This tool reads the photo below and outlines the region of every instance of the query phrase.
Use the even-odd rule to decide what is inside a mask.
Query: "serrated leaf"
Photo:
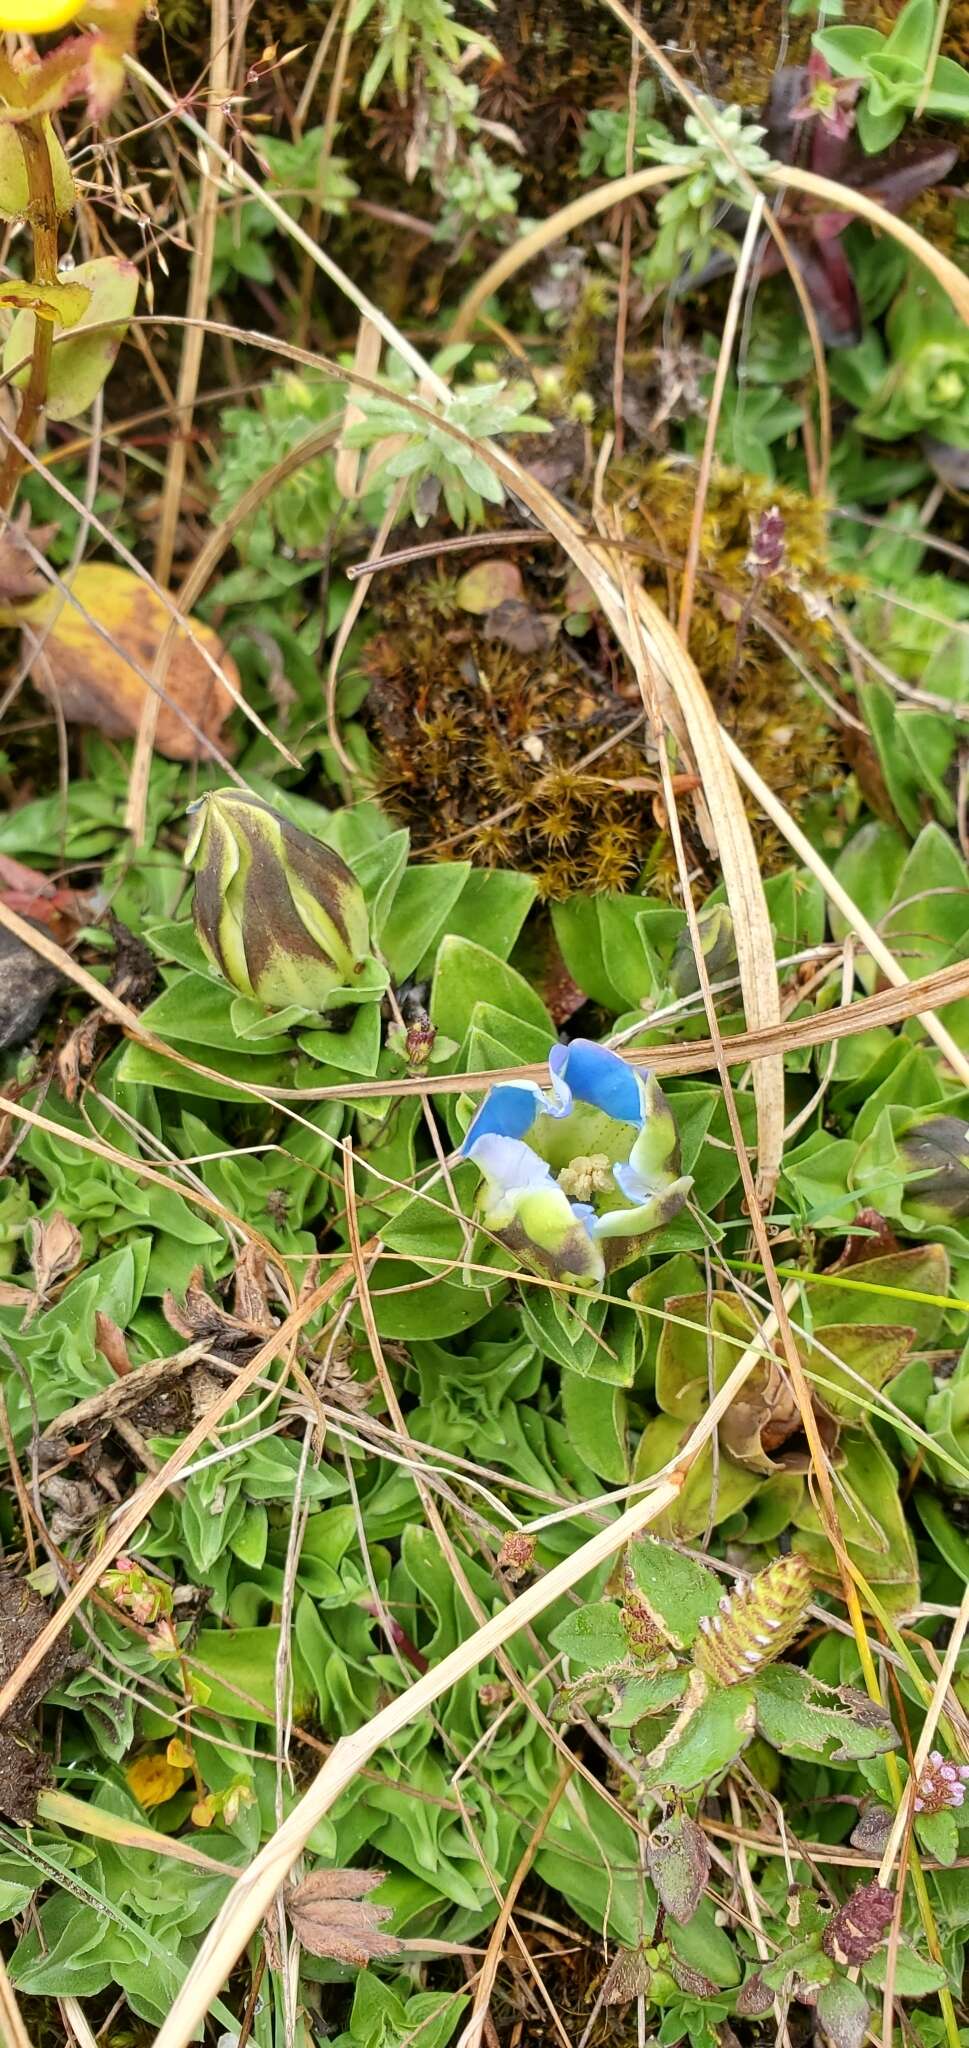
[[[693,1673],[684,1703],[671,1730],[647,1755],[643,1783],[646,1789],[660,1788],[686,1792],[706,1785],[731,1763],[753,1737],[755,1722],[755,1701],[752,1687],[741,1685],[724,1688],[709,1685],[701,1672]]]
[[[632,1541],[627,1554],[627,1563],[637,1591],[661,1629],[676,1647],[688,1648],[697,1636],[701,1619],[714,1613],[718,1606],[721,1592],[719,1581],[708,1569],[672,1546],[649,1536]]]
[[[898,1747],[898,1739],[889,1715],[861,1694],[853,1694],[849,1688],[830,1688],[799,1667],[781,1662],[766,1669],[756,1680],[756,1717],[759,1732],[777,1749],[796,1754],[805,1751],[839,1761],[872,1757]]]

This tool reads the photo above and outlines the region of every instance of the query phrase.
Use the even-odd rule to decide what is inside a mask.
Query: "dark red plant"
[[[764,145],[778,163],[800,166],[864,194],[895,214],[902,214],[921,193],[943,180],[957,161],[957,148],[946,144],[901,140],[876,155],[865,155],[854,136],[855,81],[835,81],[823,59],[816,52],[808,65],[779,68],[760,117],[766,126]],[[820,209],[807,195],[789,198],[780,217],[790,250],[809,294],[824,343],[830,347],[854,346],[862,338],[863,318],[859,294],[842,236],[855,217],[848,211]],[[786,267],[774,241],[765,235],[757,254],[757,275],[764,278],[778,273]],[[706,283],[733,266],[726,253],[713,259],[695,282]],[[743,216],[736,209],[723,221],[728,230],[743,224]]]

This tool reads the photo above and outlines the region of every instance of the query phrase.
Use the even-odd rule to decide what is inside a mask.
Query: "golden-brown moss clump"
[[[612,741],[636,716],[639,701],[590,676],[566,638],[527,655],[500,644],[467,620],[445,629],[428,602],[428,585],[415,579],[380,603],[382,630],[364,657],[373,680],[367,706],[370,726],[381,756],[376,792],[389,810],[410,826],[415,849],[490,866],[516,866],[537,876],[541,895],[555,900],[578,890],[624,890],[632,885],[657,835],[642,777],[648,773],[641,740],[617,740],[591,762],[585,757]]]
[[[515,865],[536,875],[544,897],[629,888],[645,867],[657,887],[669,871],[657,772],[640,734],[616,739],[640,708],[638,693],[601,619],[576,644],[562,631],[536,653],[520,653],[490,637],[487,622],[468,618],[454,603],[454,585],[419,573],[380,583],[379,632],[364,656],[372,681],[366,716],[378,753],[377,792],[389,809],[411,827],[416,849],[491,865]],[[714,474],[705,515],[690,647],[718,713],[754,764],[795,814],[812,794],[830,789],[844,772],[828,713],[778,643],[777,635],[831,688],[829,630],[816,615],[818,598],[830,593],[822,510],[802,495],[736,470]],[[697,485],[694,467],[673,461],[620,464],[613,498],[645,586],[665,612],[677,597]],[[549,553],[534,551],[520,562],[531,616],[546,618],[570,608]],[[752,567],[752,549],[769,513],[768,569]],[[768,867],[781,849],[756,815],[759,850]]]

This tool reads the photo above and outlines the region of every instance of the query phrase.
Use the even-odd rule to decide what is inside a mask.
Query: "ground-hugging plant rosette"
[[[9,1913],[41,1901],[9,1964],[22,1995],[123,1993],[132,2011],[158,2024],[229,1881],[274,1825],[279,1683],[291,1688],[293,1761],[354,1728],[470,1632],[472,1617],[422,1513],[412,1464],[445,1477],[443,1500],[472,1593],[488,1614],[504,1597],[494,1569],[539,1573],[590,1533],[583,1505],[665,1465],[752,1338],[758,1317],[728,1287],[744,1264],[739,1179],[718,1084],[701,1074],[651,1083],[639,1051],[696,1033],[696,999],[684,995],[683,914],[648,899],[577,901],[554,914],[573,977],[591,962],[582,1017],[620,1050],[577,1033],[561,1044],[535,984],[517,968],[535,924],[534,887],[520,876],[453,863],[409,865],[406,836],[366,806],[330,814],[275,787],[249,805],[212,796],[195,852],[197,932],[170,833],[187,838],[159,770],[153,806],[158,841],[132,866],[108,776],[72,793],[69,830],[81,852],[97,832],[105,885],[148,940],[159,981],[140,1022],[159,1049],[105,1039],[85,1105],[50,1090],[5,1198],[5,1399],[15,1446],[40,1429],[39,1492],[54,1539],[70,1550],[106,1510],[134,1443],[162,1459],[286,1312],[287,1297],[346,1258],[349,1198],[366,1244],[370,1308],[405,1410],[409,1447],[391,1434],[358,1300],[307,1322],[287,1389],[278,1362],[239,1404],[239,1426],[156,1506],[132,1550],[104,1569],[86,1655],[47,1674],[63,1732],[56,1766],[33,1737],[6,1768],[3,1871]],[[601,1714],[619,1773],[605,1795],[582,1776],[541,1837],[534,1871],[591,1930],[604,1925],[670,2038],[702,2035],[776,1991],[745,1931],[716,1925],[716,1880],[690,1878],[679,1916],[667,1903],[711,1791],[746,1760],[799,1827],[829,1786],[849,1828],[891,1800],[884,1760],[901,1740],[886,1714],[867,1707],[850,1638],[812,1635],[806,1600],[837,1610],[836,1566],[808,1488],[801,1425],[780,1355],[767,1351],[720,1429],[716,1483],[702,1457],[664,1525],[509,1646],[521,1698],[492,1661],[404,1734],[313,1836],[312,1867],[350,1870],[369,1858],[386,1877],[350,1914],[318,1905],[304,1972],[324,2010],[364,1960],[348,2024],[354,2048],[378,2023],[454,2030],[464,1994],[444,1978],[415,1994],[407,1943],[478,1938],[494,1914],[489,1869],[506,1883],[549,1797],[571,1713]],[[839,1491],[849,1553],[889,1615],[948,1594],[960,1566],[958,1496],[968,1477],[954,1381],[932,1379],[940,1345],[958,1343],[964,1168],[950,1141],[960,1099],[916,1040],[885,1033],[843,1041],[829,1108],[785,1163],[790,1265],[804,1273],[797,1337]],[[881,1931],[855,2001],[807,1865],[797,1940],[776,1897],[777,1983],[866,2013],[877,1994]],[[273,944],[321,963],[313,1002],[271,1009],[251,992],[260,882],[271,890]],[[770,885],[778,958],[824,938],[824,908],[811,880],[790,870]],[[940,1776],[921,1803],[916,1833],[942,1865],[956,1857],[961,1801]],[[929,831],[901,867],[889,839],[861,853],[870,889],[907,901],[913,863],[942,858]],[[913,1459],[938,1476],[918,1543],[900,1502]],[[353,959],[373,959],[349,1008],[334,921],[361,919]],[[39,857],[44,810],[25,806],[0,833],[21,859]],[[495,1181],[487,1137],[529,1150],[529,1175]],[[522,1068],[546,1077],[462,1094],[450,1076]],[[729,922],[710,906],[708,955],[730,983]],[[586,1248],[581,1272],[559,1259],[562,1204]],[[130,1846],[145,1824],[183,1852],[179,1861]],[[920,1705],[918,1653],[900,1676],[908,1713]],[[247,838],[240,869],[219,837],[222,817]],[[73,1132],[104,1140],[78,1177]],[[877,1216],[871,1203],[872,1144],[881,1186],[898,1190]],[[943,1980],[935,1965],[908,1966],[915,1995]],[[146,1156],[167,1160],[164,1187],[135,1177]],[[789,1083],[806,1101],[817,1086],[806,1055]],[[956,1910],[944,1868],[931,1878],[942,1916]],[[650,1879],[640,1876],[636,1814],[650,1835]],[[43,1563],[34,1576],[38,1617],[55,1581]],[[717,1576],[690,1556],[713,1533]],[[434,1143],[414,1078],[425,1081],[439,1133]],[[311,856],[316,908],[298,914]],[[720,1001],[727,1034],[740,1024],[729,988]],[[956,943],[944,922],[927,960]],[[212,924],[212,874],[226,907]]]
[[[0,2005],[31,2037],[184,2048],[203,2016],[172,2022],[222,1910],[231,1920],[204,2023],[219,2048],[445,2048],[451,2040],[756,2048],[772,2031],[859,2048],[893,1987],[893,2025],[919,2048],[957,2048],[965,2016],[969,1183],[965,512],[969,412],[964,161],[969,23],[966,0],[747,0],[625,15],[569,0],[484,12],[447,0],[380,0],[242,16],[171,0],[143,20],[136,0],[0,0],[1,623],[22,636],[3,650],[0,857]],[[758,1161],[763,1040],[731,1060],[732,1123],[705,988],[729,1054],[755,1012],[731,863],[672,700],[658,742],[614,604],[636,585],[684,637],[716,720],[784,807],[745,803],[776,963],[785,1145],[758,1241],[737,1144]],[[249,1939],[245,1879],[334,1747],[388,1709],[397,1723],[314,1827]],[[520,1593],[531,1620],[480,1657],[475,1636]],[[885,1010],[886,947],[909,978],[952,977]],[[462,1675],[418,1714],[412,1689],[460,1651]],[[582,551],[587,578],[535,517],[541,506]],[[772,1317],[766,1244],[788,1303],[789,1334]],[[786,249],[750,213],[759,194],[781,223]],[[922,1020],[941,1001],[942,1051]]]

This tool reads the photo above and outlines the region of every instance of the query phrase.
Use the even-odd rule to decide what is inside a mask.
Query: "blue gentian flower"
[[[582,1287],[600,1285],[608,1272],[636,1256],[646,1235],[668,1222],[684,1204],[693,1179],[680,1173],[679,1139],[671,1108],[652,1074],[635,1069],[617,1054],[587,1039],[553,1047],[549,1057],[550,1089],[547,1093],[531,1082],[500,1083],[492,1089],[470,1125],[461,1150],[483,1174],[477,1209],[482,1223],[527,1266]]]

